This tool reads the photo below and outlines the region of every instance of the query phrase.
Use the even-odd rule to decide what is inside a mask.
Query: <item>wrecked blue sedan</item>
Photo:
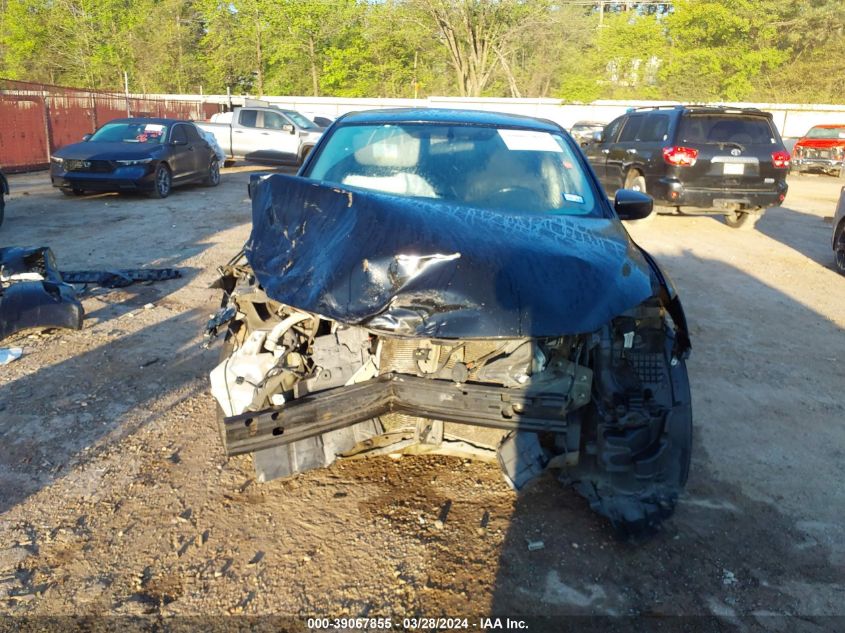
[[[342,117],[316,147],[298,175],[254,176],[251,185],[254,227],[244,250],[224,268],[219,284],[225,293],[221,311],[209,322],[209,335],[226,330],[221,362],[211,373],[212,392],[219,404],[221,433],[227,454],[252,453],[260,481],[328,465],[339,458],[390,453],[441,453],[497,460],[509,484],[518,490],[548,469],[557,472],[618,528],[652,527],[671,514],[689,470],[692,433],[691,401],[685,360],[691,348],[684,314],[675,290],[652,258],[632,241],[619,219],[639,219],[651,213],[651,198],[623,189],[610,204],[574,141],[555,123],[504,114],[428,109],[363,112]]]

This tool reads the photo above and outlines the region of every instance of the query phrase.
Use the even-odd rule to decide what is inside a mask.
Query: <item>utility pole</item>
[[[131,117],[130,103],[129,98],[129,94],[128,73],[124,69],[124,84],[125,100],[127,115],[127,117]]]

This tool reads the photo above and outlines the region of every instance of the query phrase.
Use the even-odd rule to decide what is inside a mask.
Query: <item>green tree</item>
[[[661,69],[662,88],[665,96],[699,101],[724,99],[736,101],[750,98],[755,92],[757,84],[765,74],[773,72],[788,60],[789,52],[780,45],[780,31],[773,23],[781,14],[783,3],[767,0],[677,0],[674,13],[666,19],[670,46]]]

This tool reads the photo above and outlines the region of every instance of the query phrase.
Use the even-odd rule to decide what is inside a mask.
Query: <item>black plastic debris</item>
[[[0,340],[23,330],[60,328],[69,329],[81,329],[84,312],[73,287],[64,282],[58,269],[52,251],[46,247],[10,247],[0,249]]]
[[[54,255],[49,247],[0,247],[0,339],[24,330],[35,329],[81,329],[84,313],[73,284],[97,285],[106,288],[121,288],[137,282],[151,282],[180,278],[182,273],[177,269],[170,268],[152,269],[124,269],[108,271],[59,271]]]

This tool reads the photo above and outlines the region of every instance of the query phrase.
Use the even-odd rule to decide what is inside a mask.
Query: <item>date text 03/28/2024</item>
[[[397,620],[389,618],[307,618],[306,627],[313,630],[353,630],[357,629],[368,630],[378,629],[385,630],[391,630],[395,626],[404,630],[480,630],[527,630],[527,623],[523,620],[508,618],[501,618],[483,617],[473,621],[468,618],[437,618],[416,617]]]

